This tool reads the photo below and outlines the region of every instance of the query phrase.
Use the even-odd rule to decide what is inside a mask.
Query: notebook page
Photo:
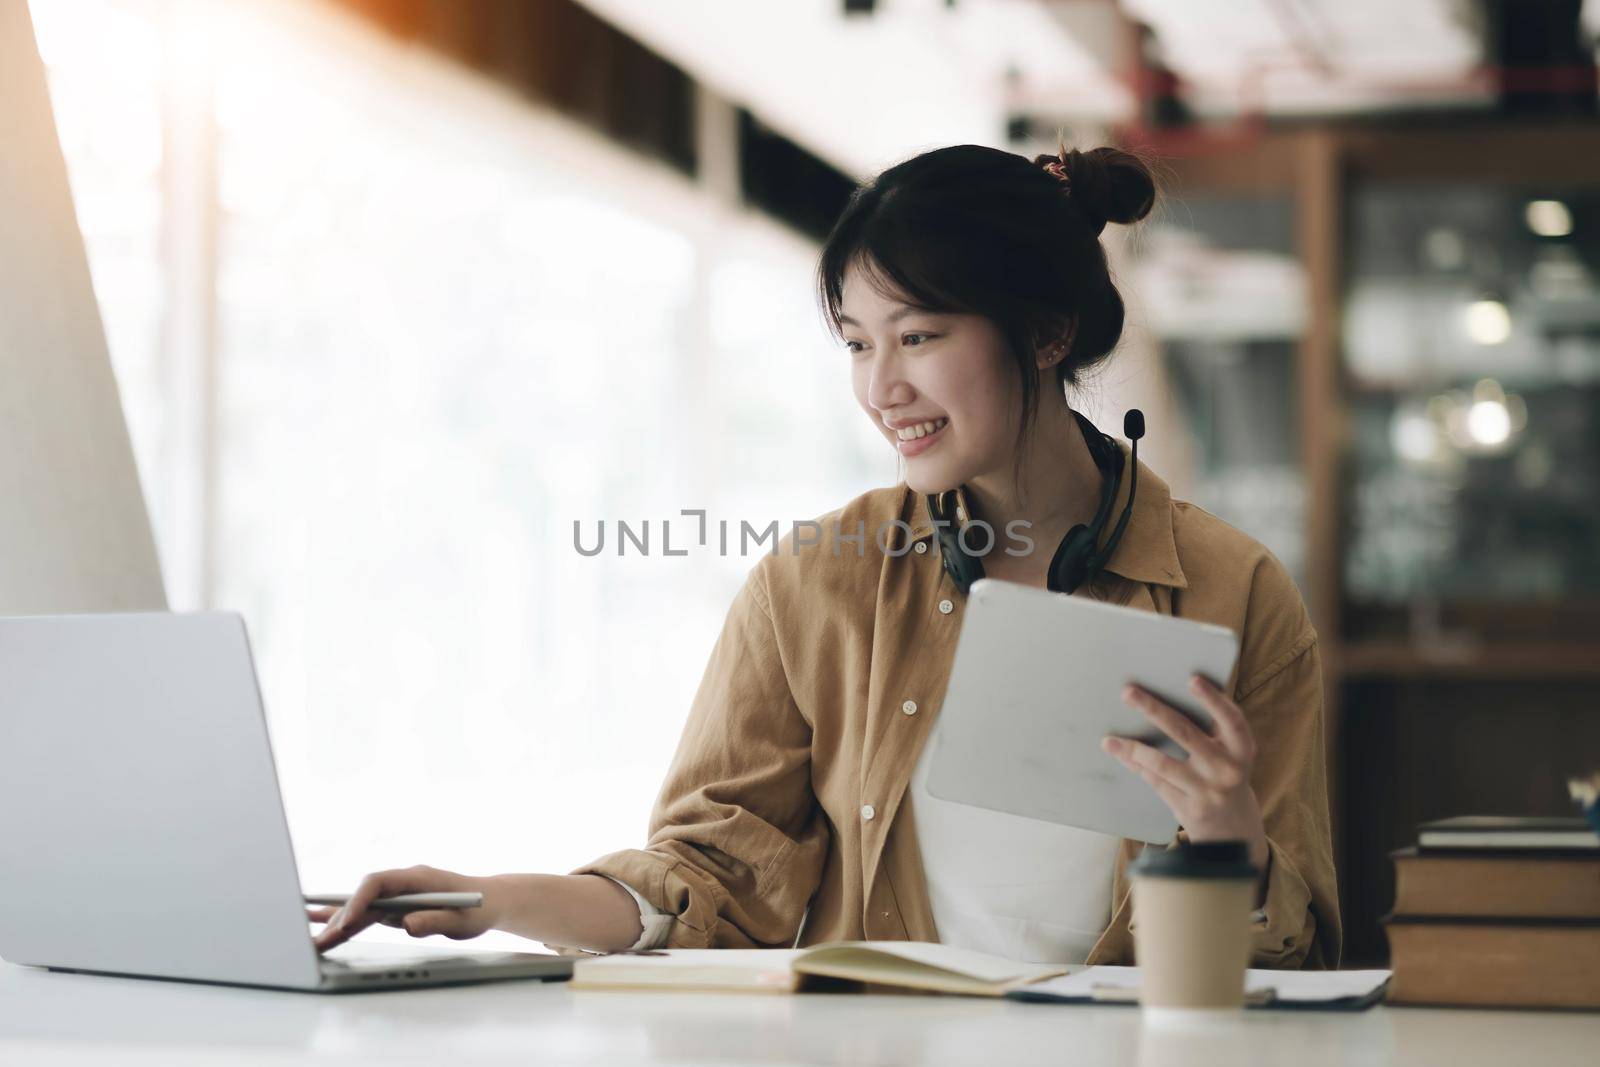
[[[673,949],[654,952],[648,955],[622,953],[575,960],[573,982],[576,986],[597,985],[780,988],[789,988],[794,982],[791,964],[804,950],[780,949]]]
[[[833,943],[802,951],[802,955],[854,955],[865,952],[885,955],[991,984],[1002,984],[1020,979],[1039,978],[1071,969],[1068,965],[1029,963],[938,943],[901,941],[862,941]]]

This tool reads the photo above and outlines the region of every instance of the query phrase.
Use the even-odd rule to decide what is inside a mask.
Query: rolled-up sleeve
[[[641,935],[629,949],[634,951],[659,948],[665,944],[670,933],[673,917],[662,913],[632,887],[615,879],[610,879],[628,893],[638,908],[641,927]]]
[[[1341,929],[1329,817],[1324,736],[1323,685],[1317,634],[1309,629],[1271,664],[1240,686],[1234,698],[1249,721],[1258,748],[1253,784],[1262,813],[1270,854],[1263,918],[1252,927],[1252,965],[1276,968],[1337,967],[1341,948]]]
[[[764,569],[771,557],[762,557],[736,595],[697,690],[683,733],[652,812],[646,847],[611,853],[572,873],[604,875],[625,884],[672,921],[665,943],[669,947],[783,947],[792,943],[821,876],[830,834],[811,785],[811,728],[794,699],[776,637]]]

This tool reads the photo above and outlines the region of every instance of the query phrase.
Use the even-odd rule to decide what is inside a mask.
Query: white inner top
[[[940,799],[925,791],[931,740],[925,744],[908,787],[907,802],[911,805],[938,937],[942,943],[1027,962],[1081,964],[1109,922],[1114,867],[1118,837]],[[633,949],[656,948],[666,943],[674,919],[655,908],[632,887],[622,885],[639,905],[643,930]]]
[[[940,799],[928,793],[924,786],[933,745],[931,738],[923,747],[908,790],[939,941],[1028,962],[1081,964],[1109,922],[1113,876],[1118,837]]]

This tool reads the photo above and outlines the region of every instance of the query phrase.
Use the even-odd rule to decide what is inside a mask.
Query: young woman
[[[323,949],[378,921],[459,939],[502,928],[548,944],[600,951],[652,947],[776,947],[857,938],[939,940],[1027,960],[1127,964],[1133,958],[1127,865],[1143,844],[939,800],[923,790],[920,754],[944,692],[966,595],[943,564],[932,510],[954,496],[970,519],[1026,538],[997,536],[980,562],[986,576],[1046,587],[1054,549],[1074,525],[1091,523],[1110,477],[1118,516],[1133,494],[1130,518],[1109,557],[1072,591],[1114,604],[1225,625],[1241,636],[1239,662],[1220,690],[1196,677],[1194,691],[1217,723],[1209,734],[1134,686],[1124,696],[1189,753],[1182,761],[1134,740],[1107,740],[1106,755],[1149,784],[1193,841],[1246,840],[1260,873],[1252,936],[1254,966],[1336,966],[1340,932],[1324,773],[1322,682],[1316,633],[1287,571],[1263,545],[1194,505],[1172,499],[1163,480],[1071,409],[1070,394],[1115,348],[1124,314],[1098,237],[1107,222],[1134,223],[1152,209],[1156,187],[1141,160],[1110,147],[1029,158],[969,144],[927,152],[891,168],[855,192],[821,252],[818,289],[830,325],[849,353],[853,392],[866,417],[906,461],[902,484],[868,492],[822,518],[820,544],[789,537],[754,566],[718,638],[653,813],[647,846],[605,856],[571,875],[511,874],[479,878],[423,867],[368,875],[344,910],[312,910]],[[486,895],[482,909],[381,918],[366,906],[381,894],[474,889]]]

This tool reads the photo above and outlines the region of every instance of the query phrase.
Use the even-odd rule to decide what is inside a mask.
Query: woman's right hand
[[[308,907],[308,921],[326,924],[313,938],[317,952],[324,952],[344,942],[374,923],[397,927],[418,938],[436,934],[459,940],[476,937],[495,927],[502,911],[501,890],[492,879],[474,877],[421,865],[408,868],[375,872],[364,877],[350,899],[342,908]],[[372,911],[370,903],[379,898],[421,892],[481,892],[484,901],[479,907],[464,909],[431,909],[398,914]]]

